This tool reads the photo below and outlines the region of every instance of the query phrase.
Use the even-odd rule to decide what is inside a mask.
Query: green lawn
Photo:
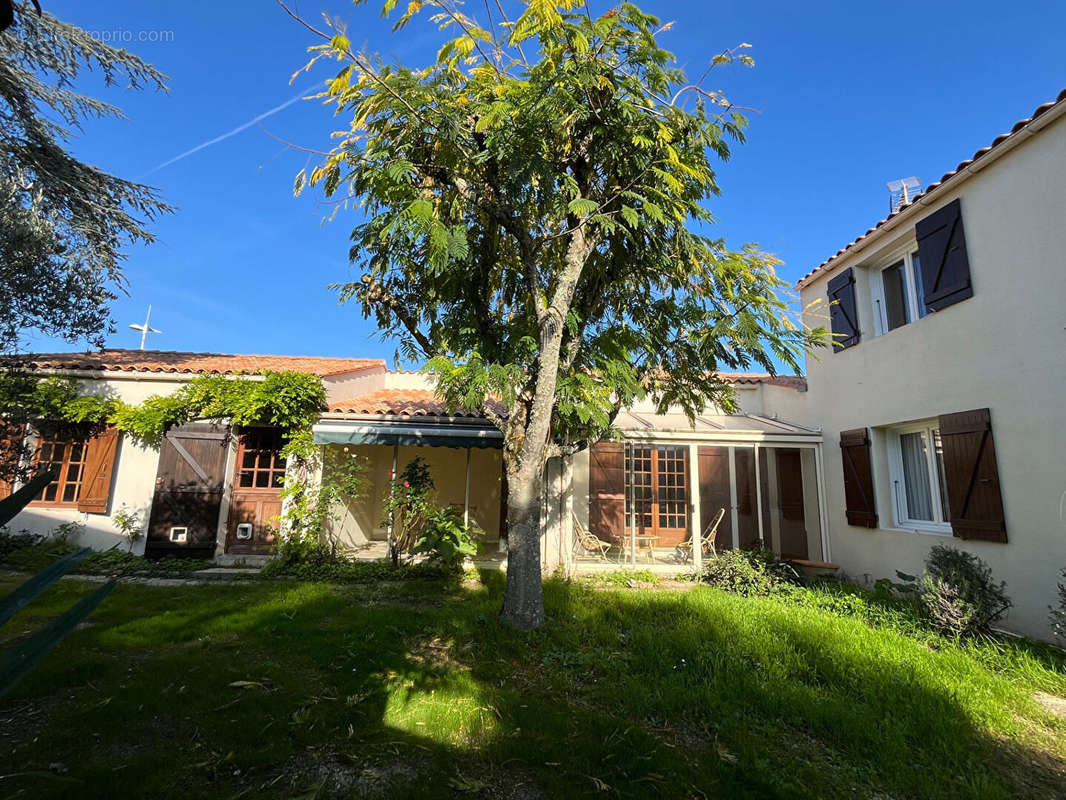
[[[549,622],[542,631],[520,634],[497,621],[503,576],[487,575],[484,580],[451,587],[425,580],[341,586],[287,581],[184,587],[118,586],[86,627],[74,633],[0,704],[0,797],[221,797],[368,796],[411,797],[803,797],[893,798],[1056,797],[1066,794],[1066,723],[1033,702],[1035,690],[1066,697],[1066,674],[1060,652],[1024,642],[958,646],[929,634],[908,637],[894,627],[773,599],[745,599],[705,587],[681,592],[550,582],[546,588]],[[94,586],[66,580],[0,630],[4,649]]]

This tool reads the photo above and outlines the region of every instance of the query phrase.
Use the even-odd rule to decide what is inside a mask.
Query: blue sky
[[[883,217],[887,209],[886,180],[914,175],[930,183],[1066,87],[1066,4],[1059,2],[896,2],[890,3],[692,2],[656,0],[641,7],[677,24],[663,41],[697,75],[715,52],[744,41],[752,43],[755,69],[724,68],[708,82],[738,104],[754,108],[748,140],[718,172],[723,195],[710,203],[730,244],[756,241],[785,261],[780,274],[792,282]],[[286,149],[255,126],[157,170],[158,166],[285,103],[329,70],[288,82],[314,40],[270,0],[160,2],[156,0],[110,0],[106,3],[48,0],[46,10],[87,30],[133,38],[123,44],[169,75],[170,93],[106,91],[89,79],[80,87],[122,106],[127,120],[92,122],[72,146],[77,155],[114,173],[153,184],[178,211],[155,222],[156,244],[131,250],[125,269],[130,291],[113,305],[118,331],[107,340],[111,347],[137,347],[139,335],[126,327],[153,305],[153,325],[164,332],[149,338],[149,347],[196,351],[383,357],[392,362],[395,344],[380,339],[355,306],[341,307],[325,285],[350,278],[347,237],[356,220],[351,211],[324,225],[325,208],[312,196],[292,197],[293,176],[309,162],[306,154]],[[326,11],[347,20],[352,41],[414,65],[432,57],[440,38],[426,23],[394,35],[378,17],[378,3],[359,6],[332,0],[300,0],[299,11],[311,19]],[[343,125],[315,102],[295,102],[262,122],[271,133],[302,146],[327,149],[329,132]],[[82,349],[35,336],[27,343],[33,351]]]

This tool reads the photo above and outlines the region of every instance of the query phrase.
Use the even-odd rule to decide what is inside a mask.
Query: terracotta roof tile
[[[933,192],[943,184],[1012,137],[1031,122],[1044,114],[1057,104],[1066,101],[1066,89],[1063,89],[1054,101],[1043,104],[1035,109],[1031,117],[1017,121],[1009,132],[1001,134],[994,139],[991,144],[976,151],[971,158],[961,162],[952,170],[946,173],[937,181],[928,185],[921,194],[917,195],[908,203],[893,212],[827,259],[797,282],[796,288],[801,288],[811,278],[817,274],[824,271],[834,262],[846,254],[854,247],[922,198]]]
[[[384,389],[350,399],[331,403],[330,413],[402,416],[416,417],[425,416],[482,418],[482,414],[477,411],[460,410],[449,415],[446,404],[431,390],[419,389]],[[777,376],[755,373],[719,373],[719,377],[730,383],[743,384],[769,384],[801,390],[806,388],[806,380],[798,376]],[[496,404],[495,409],[501,413],[505,411],[501,404]]]
[[[801,390],[805,390],[807,386],[806,380],[803,376],[772,375],[765,373],[718,373],[718,377],[729,383],[740,384],[766,384]]]
[[[348,400],[332,403],[329,411],[333,413],[368,414],[376,414],[398,416],[417,416],[462,417],[479,418],[483,416],[479,411],[458,410],[453,414],[449,414],[446,404],[431,390],[411,389],[386,389],[373,392]]]
[[[266,371],[296,371],[322,376],[343,374],[386,365],[382,359],[367,359],[262,355],[250,355],[139,350],[111,349],[81,353],[54,353],[7,356],[0,358],[0,368],[44,369],[197,374],[201,373],[222,374],[260,374]]]

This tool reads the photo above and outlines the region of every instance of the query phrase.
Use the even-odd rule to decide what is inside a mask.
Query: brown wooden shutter
[[[111,487],[118,441],[118,430],[113,427],[108,427],[102,432],[90,438],[87,445],[83,479],[77,505],[78,510],[86,513],[107,514],[109,506]]]
[[[593,446],[590,451],[589,496],[589,531],[603,540],[620,541],[625,535],[625,458],[624,444],[613,442],[602,442]]]
[[[843,466],[847,522],[852,525],[871,528],[877,527],[877,516],[875,506],[869,435],[866,428],[841,431],[840,440]]]
[[[988,408],[941,415],[939,423],[953,534],[964,539],[977,539],[1000,542],[1007,542],[1004,513],[989,412]]]
[[[855,285],[853,270],[848,268],[828,281],[828,293],[830,304],[830,318],[834,352],[853,346],[859,342],[860,334],[855,293]]]
[[[15,423],[0,419],[0,499],[9,496],[13,490],[14,480],[18,473],[23,453],[23,442],[25,435],[25,425],[21,423]]]
[[[961,214],[961,202],[957,199],[946,206],[918,222],[915,227],[924,293],[923,301],[929,310],[936,311],[973,296],[967,251]]]
[[[698,471],[701,520],[701,533],[705,531],[718,512],[724,509],[725,513],[718,527],[714,543],[717,550],[731,549],[733,545],[732,528],[732,507],[729,464],[729,447],[699,446],[698,451]]]

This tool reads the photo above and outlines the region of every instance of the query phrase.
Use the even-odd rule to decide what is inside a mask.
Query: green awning
[[[314,444],[375,445],[391,445],[466,448],[502,448],[502,435],[496,429],[479,427],[380,423],[361,421],[327,420],[313,426]]]

